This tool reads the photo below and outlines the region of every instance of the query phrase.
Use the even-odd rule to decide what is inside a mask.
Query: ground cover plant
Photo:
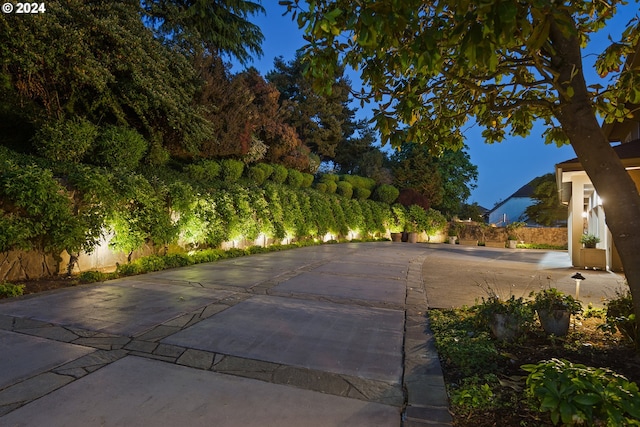
[[[450,400],[450,409],[456,426],[542,426],[565,425],[620,426],[640,425],[640,396],[637,385],[640,381],[640,356],[633,342],[610,325],[617,319],[605,310],[588,309],[581,315],[574,316],[568,336],[560,337],[545,334],[537,320],[531,323],[523,323],[523,332],[519,339],[511,341],[498,341],[492,335],[486,319],[487,307],[479,304],[475,306],[443,310],[433,309],[429,311],[430,324],[435,337]],[[621,303],[614,299],[609,305],[617,310]]]

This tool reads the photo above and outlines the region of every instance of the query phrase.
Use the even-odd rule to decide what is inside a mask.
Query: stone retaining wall
[[[14,281],[38,279],[66,273],[70,257],[65,251],[57,257],[37,251],[10,251],[0,253],[0,281]],[[113,271],[118,263],[122,264],[127,263],[127,254],[112,251],[106,243],[99,245],[93,253],[89,254],[81,253],[73,271],[75,273],[92,270]],[[523,242],[561,246],[567,244],[567,228],[522,228],[519,233]],[[488,228],[484,235],[487,246],[504,247],[507,235],[504,228]],[[483,240],[479,225],[465,224],[459,238],[467,243],[474,241]],[[280,243],[272,240],[260,239],[256,241],[227,242],[222,245],[223,250],[233,247],[243,248],[254,245],[262,246],[266,244]],[[448,240],[445,232],[431,236],[421,233],[418,237],[418,242],[442,243]],[[150,244],[132,254],[132,260],[153,254],[155,249]],[[355,238],[360,236],[354,235],[348,237]],[[284,241],[285,245],[292,242]],[[386,237],[390,238],[389,232]]]
[[[517,233],[519,242],[530,244],[542,244],[567,247],[568,241],[568,235],[567,228],[533,228],[525,227],[518,230]],[[488,227],[484,229],[484,239],[483,236],[483,228],[475,224],[466,224],[462,223],[462,229],[458,239],[469,241],[470,240],[484,241],[491,244],[486,246],[495,246],[501,244],[503,246],[507,239],[508,234],[505,227]]]

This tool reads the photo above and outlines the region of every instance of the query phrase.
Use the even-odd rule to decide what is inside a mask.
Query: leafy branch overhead
[[[310,2],[307,10],[297,0],[279,2],[296,14],[299,25],[304,28],[308,43],[304,50],[308,72],[316,81],[316,89],[330,90],[326,79],[338,67],[350,66],[359,71],[370,92],[361,94],[380,103],[376,118],[379,131],[396,147],[406,141],[429,141],[436,151],[444,147],[462,147],[463,141],[462,128],[472,116],[485,129],[483,135],[490,142],[501,142],[507,134],[525,136],[530,133],[535,119],[542,119],[546,125],[545,138],[547,143],[567,144],[567,136],[555,119],[563,101],[576,95],[574,85],[579,69],[563,73],[558,43],[551,40],[554,32],[578,38],[581,46],[614,15],[620,1],[594,2],[573,2],[559,6],[544,0],[517,2],[477,2],[466,0],[425,2],[416,0],[363,2],[344,0]],[[638,19],[631,18],[619,41],[600,53],[596,66],[598,73],[603,76],[620,69],[619,78],[611,80],[607,87],[597,86],[589,88],[592,105],[611,120],[624,118],[631,112],[625,102],[640,103],[640,71],[622,67],[624,58],[633,51],[638,41]]]
[[[311,1],[288,0],[279,2],[295,15],[308,43],[304,49],[306,70],[319,90],[330,90],[327,77],[338,67],[350,67],[358,71],[368,92],[361,93],[361,97],[374,99],[379,105],[375,119],[383,140],[397,147],[408,142],[426,144],[434,155],[464,146],[464,128],[473,124],[472,119],[483,128],[483,138],[489,143],[503,141],[507,135],[528,136],[537,120],[543,122],[545,142],[559,145],[571,143],[580,164],[603,202],[607,225],[622,262],[633,297],[635,314],[640,325],[640,264],[636,256],[640,251],[640,197],[638,187],[613,149],[598,117],[612,123],[640,116],[640,69],[637,58],[640,39],[640,17],[625,15],[625,0],[559,2],[548,0],[526,0],[515,2],[495,0],[382,0],[374,2],[351,0],[323,0]],[[619,40],[612,40],[598,55],[594,70],[602,78],[598,85],[588,85],[583,62],[583,51],[593,36],[614,18],[625,19]]]

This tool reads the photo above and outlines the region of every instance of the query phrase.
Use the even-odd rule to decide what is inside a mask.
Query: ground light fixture
[[[582,280],[586,280],[587,279],[583,276],[578,272],[572,276],[570,277],[575,280],[576,284],[576,286],[575,299],[579,299],[580,285],[580,284]]]

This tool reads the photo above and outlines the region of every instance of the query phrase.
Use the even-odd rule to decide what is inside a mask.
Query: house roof
[[[520,188],[515,192],[504,200],[493,207],[493,208],[487,212],[491,213],[498,209],[510,200],[514,198],[531,198],[533,193],[535,189],[533,182],[538,178],[534,178],[534,179]]]
[[[634,166],[640,165],[640,139],[638,139],[633,141],[616,145],[612,147],[625,166],[635,165]],[[560,168],[564,171],[573,171],[584,170],[577,157],[560,163],[556,165],[556,168]]]

